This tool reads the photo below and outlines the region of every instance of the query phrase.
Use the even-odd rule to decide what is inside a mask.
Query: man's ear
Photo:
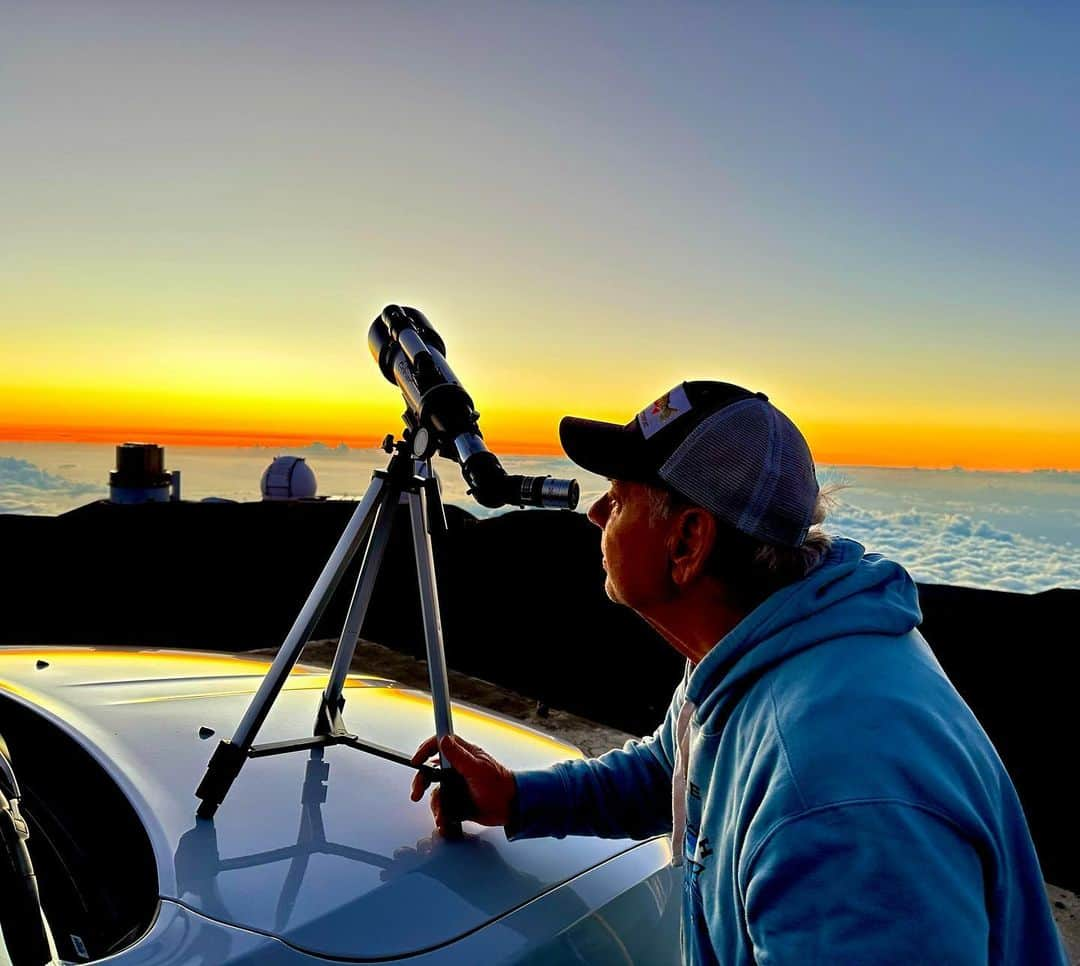
[[[716,541],[717,531],[715,518],[705,509],[698,507],[688,507],[678,512],[672,522],[672,529],[668,544],[672,579],[678,586],[686,586],[703,573]]]

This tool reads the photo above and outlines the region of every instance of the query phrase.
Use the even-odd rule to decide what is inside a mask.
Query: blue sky
[[[0,100],[6,249],[0,253],[0,392],[8,438],[58,438],[57,427],[289,432],[300,438],[376,439],[400,408],[366,357],[363,330],[386,301],[420,305],[446,336],[454,365],[482,406],[489,438],[553,445],[558,416],[569,411],[623,419],[682,378],[718,377],[764,389],[806,429],[822,461],[935,466],[1080,468],[1080,272],[1080,197],[1080,7],[1073,5],[398,3],[52,2],[0,3]]]

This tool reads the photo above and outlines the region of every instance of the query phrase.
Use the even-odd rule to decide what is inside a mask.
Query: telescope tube
[[[368,333],[369,348],[385,378],[399,388],[406,403],[405,420],[413,431],[423,428],[434,437],[439,454],[460,464],[470,494],[483,506],[497,508],[505,505],[575,509],[579,499],[579,486],[575,480],[507,474],[496,456],[484,444],[472,400],[445,359],[445,343],[420,310],[389,304],[373,322]]]

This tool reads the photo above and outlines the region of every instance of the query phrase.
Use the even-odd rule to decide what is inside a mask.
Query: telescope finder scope
[[[506,474],[496,455],[485,447],[472,400],[446,361],[446,345],[424,314],[417,309],[392,304],[385,307],[368,331],[368,346],[384,377],[399,388],[407,407],[403,416],[414,438],[427,439],[423,457],[436,453],[459,464],[470,494],[482,505],[493,509],[505,505],[575,509],[580,496],[577,480]]]

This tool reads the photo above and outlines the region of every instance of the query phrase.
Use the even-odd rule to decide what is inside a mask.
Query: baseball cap
[[[773,544],[798,547],[805,540],[819,492],[814,463],[806,440],[796,426],[762,394],[725,382],[690,381],[681,383],[643,409],[625,425],[567,416],[560,422],[560,440],[568,458],[586,470],[611,479],[649,483],[671,489],[743,533]]]

